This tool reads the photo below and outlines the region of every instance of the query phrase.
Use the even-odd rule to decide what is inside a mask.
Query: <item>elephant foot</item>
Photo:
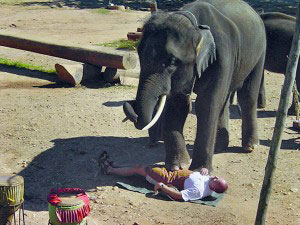
[[[264,93],[259,93],[258,97],[257,106],[258,109],[262,109],[266,107],[266,97],[265,93],[264,95],[265,91],[261,91]]]
[[[259,147],[259,143],[251,144],[253,143],[250,143],[243,145],[243,147],[242,147],[244,152],[249,153],[253,152],[258,145]]]
[[[189,163],[184,163],[174,164],[170,164],[170,166],[167,162],[166,165],[166,169],[169,171],[177,171],[183,169],[188,169],[190,165],[190,161]]]
[[[267,101],[258,99],[257,106],[258,109],[262,109],[266,108],[266,102]]]
[[[219,130],[217,134],[217,138],[215,146],[215,153],[217,153],[222,152],[228,148],[229,142],[229,133],[227,129],[225,128],[223,128]]]
[[[174,160],[170,160],[170,161],[166,159],[166,169],[170,171],[176,171],[182,169],[188,169],[191,163],[190,157],[189,156],[187,152],[184,157],[181,157],[181,159]]]
[[[292,106],[288,109],[288,113],[286,114],[294,116],[296,115],[295,105],[290,105]]]
[[[199,166],[194,163],[193,165],[193,162],[189,168],[189,170],[200,172],[203,168],[206,168],[207,169],[209,174],[211,174],[213,172],[213,168],[212,165],[201,165]]]
[[[257,104],[257,108],[259,109],[263,109],[266,108],[266,104]]]

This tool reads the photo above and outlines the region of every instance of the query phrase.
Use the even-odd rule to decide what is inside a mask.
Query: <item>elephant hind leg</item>
[[[300,98],[300,96],[298,96],[298,100],[296,96],[298,94],[294,92],[294,88],[293,90],[293,94],[292,103],[289,109],[288,110],[288,115],[296,115],[296,106],[298,102],[299,104]],[[297,71],[296,78],[295,82],[298,93],[299,95],[300,91],[300,69],[298,66]]]
[[[265,87],[264,74],[262,74],[262,76],[259,92],[258,99],[257,108],[262,109],[266,107],[266,96]]]
[[[245,152],[252,152],[259,143],[257,127],[257,107],[258,95],[261,82],[261,78],[263,70],[263,63],[264,61],[262,56],[258,62],[245,81],[241,89],[239,89],[237,95],[239,104],[241,108],[242,118],[242,147]]]

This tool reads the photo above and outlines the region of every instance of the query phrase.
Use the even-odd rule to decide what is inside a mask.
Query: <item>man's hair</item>
[[[222,178],[217,178],[219,179],[215,181],[218,185],[217,184],[214,191],[217,193],[223,193],[228,189],[228,185],[226,181]]]

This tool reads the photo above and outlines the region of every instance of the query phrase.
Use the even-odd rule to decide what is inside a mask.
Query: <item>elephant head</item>
[[[213,61],[216,57],[214,40],[209,27],[201,25],[195,25],[196,20],[194,16],[194,21],[183,13],[173,13],[169,14],[163,13],[156,13],[145,23],[144,28],[143,36],[138,47],[138,51],[141,67],[139,84],[135,101],[127,102],[122,106],[126,115],[135,125],[137,129],[145,130],[150,128],[157,120],[163,110],[166,99],[179,94],[187,95],[191,94],[196,78],[200,78],[201,74],[207,67],[210,60]]]

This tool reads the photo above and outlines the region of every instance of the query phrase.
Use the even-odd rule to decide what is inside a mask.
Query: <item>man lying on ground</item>
[[[218,193],[223,193],[227,190],[228,186],[227,182],[223,178],[215,176],[209,176],[207,168],[202,168],[200,172],[196,172],[185,169],[180,170],[176,171],[168,171],[162,166],[153,165],[147,166],[140,166],[140,165],[129,167],[118,167],[114,166],[112,161],[109,160],[109,156],[105,150],[99,157],[99,165],[101,169],[102,174],[109,175],[129,176],[138,175],[145,177],[147,181],[154,185],[154,191],[162,191],[171,197],[175,200],[182,200],[187,201],[201,199],[210,195],[214,191]],[[172,186],[177,188],[178,190],[172,188]]]

